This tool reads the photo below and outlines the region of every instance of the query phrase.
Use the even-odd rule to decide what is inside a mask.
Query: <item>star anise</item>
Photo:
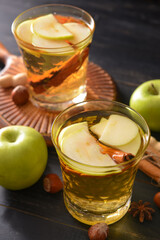
[[[150,202],[144,202],[144,204],[142,200],[137,201],[139,202],[132,202],[129,211],[133,216],[134,217],[139,216],[139,220],[142,224],[146,218],[146,220],[152,220],[152,213],[156,212],[155,211],[154,209],[149,206],[151,205]]]

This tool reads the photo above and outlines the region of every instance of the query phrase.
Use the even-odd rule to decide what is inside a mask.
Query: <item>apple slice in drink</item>
[[[16,30],[16,33],[17,35],[22,41],[32,44],[32,40],[33,34],[31,30],[32,21],[34,20],[27,20],[19,24]]]
[[[49,39],[58,39],[56,40],[63,39],[69,39],[73,38],[73,34],[64,27],[63,24],[60,24],[53,15],[54,14],[47,14],[49,15],[42,16],[35,19],[32,24],[33,30],[38,36]]]
[[[49,39],[47,39],[37,36],[35,33],[32,38],[32,45],[36,47],[43,48],[46,52],[50,52],[51,53],[61,55],[59,54],[65,55],[65,53],[70,54],[68,53],[73,54],[74,52],[74,51],[73,47],[63,40],[58,40],[60,41]]]
[[[72,33],[74,37],[69,41],[73,44],[77,44],[86,39],[87,39],[91,32],[88,26],[87,28],[85,25],[78,23],[73,22],[69,23],[62,24],[64,25],[66,29]],[[87,42],[88,44],[88,39]],[[84,43],[83,44],[84,46]]]
[[[108,120],[103,132],[99,139],[101,142],[107,145],[114,146],[119,146],[127,144],[133,140],[137,135],[139,131],[138,126],[130,119],[124,116],[115,114],[113,114],[109,116]]]
[[[116,164],[111,158],[108,154],[103,154],[100,152],[100,148],[96,141],[96,139],[90,134],[88,129],[87,122],[82,122],[84,123],[79,123],[71,125],[63,129],[60,135],[59,139],[59,143],[61,150],[65,155],[74,160],[80,163],[85,164],[92,166],[107,166],[105,167],[115,166]],[[115,171],[120,171],[120,169],[116,167]],[[113,171],[112,167],[107,170],[109,171]],[[75,167],[77,166],[76,162],[74,163]],[[84,169],[84,173],[86,171],[85,167]],[[89,166],[87,169],[90,170]]]
[[[141,139],[139,131],[137,135],[133,140],[132,139],[129,143],[122,145],[117,145],[116,148],[125,152],[130,153],[134,155],[136,155],[139,149],[141,144]],[[100,122],[90,127],[90,130],[99,137],[101,136],[104,129],[107,124],[107,121],[109,121],[105,118],[101,118]]]
[[[141,145],[141,137],[139,133],[138,133],[136,137],[131,141],[127,144],[119,146],[117,146],[118,149],[124,151],[124,152],[133,153],[131,154],[136,155]]]
[[[88,125],[86,121],[85,122],[75,123],[64,128],[63,128],[58,137],[58,142],[61,148],[61,146],[63,138],[67,138],[66,137],[74,132],[76,132],[82,129],[85,129],[83,130],[88,131]]]
[[[92,132],[98,136],[99,137],[100,137],[107,123],[107,119],[105,118],[101,118],[100,122],[96,124],[94,124],[94,125],[90,127],[91,132]]]

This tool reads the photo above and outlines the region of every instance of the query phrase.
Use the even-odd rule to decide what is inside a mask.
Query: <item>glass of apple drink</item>
[[[12,25],[12,30],[23,57],[24,63],[26,67],[28,75],[28,85],[30,92],[32,102],[37,106],[52,110],[59,111],[74,103],[78,103],[86,98],[86,76],[90,44],[91,44],[95,26],[94,20],[88,13],[81,9],[69,5],[57,4],[51,4],[49,5],[44,5],[27,10],[18,16],[14,21]]]
[[[133,185],[139,162],[144,153],[149,141],[150,134],[148,126],[143,118],[133,110],[127,106],[117,102],[96,100],[76,104],[65,110],[57,116],[52,126],[52,140],[57,152],[60,162],[64,184],[64,201],[67,209],[72,216],[82,222],[87,224],[92,225],[98,222],[105,222],[109,224],[116,222],[126,214],[130,205]]]

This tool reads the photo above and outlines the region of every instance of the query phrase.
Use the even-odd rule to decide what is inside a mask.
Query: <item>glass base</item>
[[[65,193],[64,194],[64,202],[67,209],[72,216],[76,219],[81,222],[89,225],[93,225],[100,222],[104,222],[108,224],[112,224],[116,222],[122,218],[127,212],[130,206],[131,200],[131,196],[128,200],[125,205],[124,205],[118,209],[114,212],[106,212],[102,214],[98,214],[91,212],[87,211],[86,209],[82,209],[72,203]]]
[[[38,100],[33,97],[31,99],[32,104],[36,106],[37,107],[39,107],[45,109],[49,111],[57,111],[57,112],[61,111],[74,104],[77,103],[81,102],[85,100],[87,95],[87,92],[86,91],[82,93],[73,99],[69,101],[65,102],[49,103],[51,102],[43,102],[39,100]]]

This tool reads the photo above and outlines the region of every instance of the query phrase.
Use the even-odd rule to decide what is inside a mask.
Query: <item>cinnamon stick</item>
[[[145,152],[145,154],[141,161],[140,161],[139,165],[139,169],[158,183],[159,186],[160,184],[160,142],[158,142],[155,138],[151,136],[149,145],[148,146]]]
[[[100,150],[102,154],[106,154],[107,153],[117,164],[130,160],[134,157],[134,155],[130,153],[124,152],[120,150],[112,148],[102,144],[103,143],[98,142],[99,146],[100,146]]]
[[[145,173],[147,175],[157,182],[159,185],[160,183],[160,168],[159,168],[147,160],[145,159],[141,159],[141,160],[139,164],[139,169]]]
[[[39,80],[40,81],[34,81],[36,82],[31,81],[30,84],[34,89],[35,92],[37,93],[41,93],[43,92],[48,88],[52,86],[56,87],[57,86],[61,84],[67,77],[73,73],[77,72],[80,68],[85,60],[88,56],[89,52],[89,47],[86,48],[82,51],[84,52],[79,52],[74,55],[65,62],[63,63],[61,67],[58,68],[56,67],[51,70],[49,70],[48,74],[49,75],[44,78]],[[43,77],[43,75],[39,77]],[[45,74],[46,76],[46,73]]]

